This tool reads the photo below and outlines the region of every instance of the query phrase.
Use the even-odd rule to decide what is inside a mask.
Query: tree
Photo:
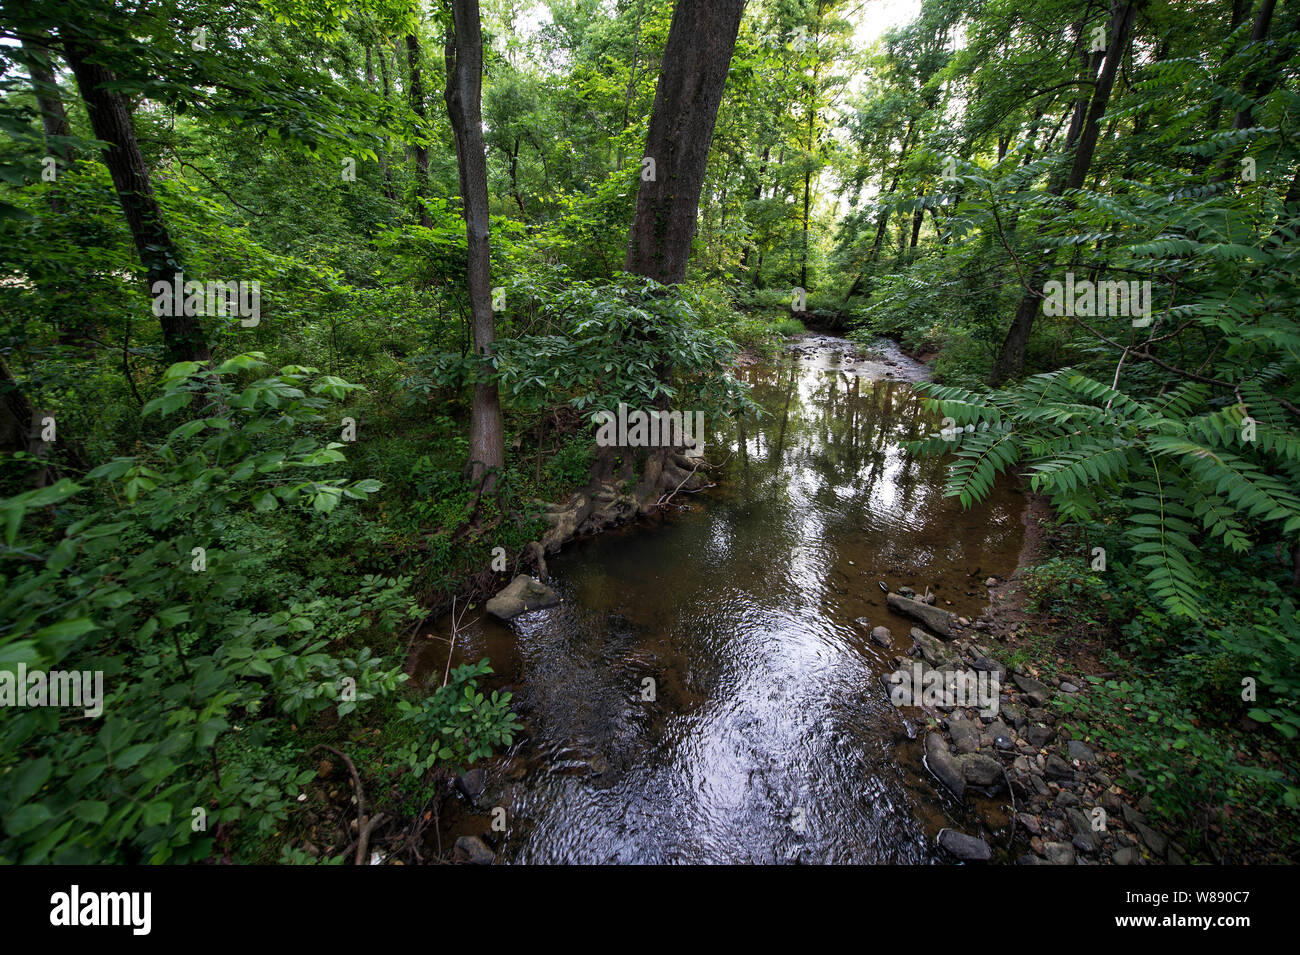
[[[460,191],[468,239],[467,273],[471,305],[471,321],[475,352],[483,361],[480,377],[475,381],[471,409],[469,461],[470,476],[478,483],[480,493],[490,491],[495,482],[495,471],[504,465],[503,421],[497,383],[484,379],[495,333],[490,282],[489,209],[486,160],[481,113],[483,44],[478,0],[450,0],[452,17],[446,38],[446,78],[445,98],[455,139]]]
[[[1100,132],[1100,120],[1107,107],[1120,63],[1126,55],[1139,3],[1134,0],[1117,0],[1112,10],[1111,20],[1107,32],[1108,41],[1100,72],[1085,112],[1082,98],[1077,105],[1066,146],[1067,151],[1073,147],[1074,155],[1068,176],[1063,180],[1058,178],[1048,190],[1052,195],[1059,196],[1065,191],[1082,188],[1090,168]],[[997,385],[1023,372],[1025,353],[1034,322],[1042,301],[1037,289],[1041,288],[1049,273],[1050,263],[1046,263],[1034,272],[1021,300],[991,376],[991,383]]]
[[[95,137],[105,143],[104,157],[128,226],[145,270],[148,288],[152,290],[158,281],[171,285],[182,268],[180,252],[172,237],[154,192],[152,181],[138,144],[130,110],[124,98],[113,86],[115,79],[112,72],[96,60],[102,55],[88,39],[79,36],[65,38],[64,53],[73,71],[81,97],[85,103]],[[182,315],[160,316],[165,346],[170,362],[208,361],[210,354],[203,329],[196,316]]]
[[[697,222],[698,205],[719,106],[744,7],[744,0],[679,0],[675,6],[650,123],[635,216],[631,229],[624,270],[667,284],[680,284],[685,278]]]

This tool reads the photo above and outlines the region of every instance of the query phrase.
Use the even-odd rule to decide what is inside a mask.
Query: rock
[[[1083,763],[1089,763],[1095,761],[1095,756],[1090,748],[1078,740],[1070,740],[1067,744],[1067,754],[1070,760],[1077,760]]]
[[[1136,829],[1139,824],[1145,824],[1146,818],[1144,814],[1133,808],[1127,803],[1121,802],[1121,811],[1126,823],[1131,828]]]
[[[1025,734],[1027,741],[1036,749],[1041,749],[1048,745],[1054,737],[1054,731],[1050,728],[1041,724],[1033,724],[1028,727]]]
[[[1043,844],[1044,855],[1050,865],[1071,865],[1075,863],[1075,850],[1070,844],[1059,842],[1047,842]]]
[[[854,620],[855,624],[865,630],[870,630],[870,622],[868,618],[864,617],[859,617]]]
[[[957,661],[947,646],[934,637],[917,628],[911,628],[910,635],[925,660],[931,667],[946,668],[953,666]]]
[[[521,573],[506,587],[486,602],[486,611],[506,621],[527,611],[553,606],[559,603],[559,599],[553,590],[534,578]]]
[[[1012,738],[1005,735],[999,735],[994,738],[994,746],[999,750],[1006,752],[1012,752],[1015,748],[1015,742]]]
[[[1066,815],[1074,834],[1074,846],[1084,851],[1091,852],[1097,850],[1099,843],[1098,833],[1094,832],[1089,817],[1078,808],[1067,808]]]
[[[1050,780],[1074,780],[1074,769],[1060,757],[1055,754],[1050,754],[1047,758],[1045,766],[1045,775]]]
[[[1059,686],[1060,690],[1065,693],[1074,694],[1080,692],[1080,688],[1071,682],[1062,681]]]
[[[1041,821],[1037,816],[1024,812],[1019,812],[1015,817],[1016,823],[1032,835],[1036,836],[1041,834]]]
[[[482,839],[476,836],[461,836],[456,840],[455,849],[464,855],[471,864],[478,865],[492,865],[495,860],[495,854]]]
[[[1050,790],[1047,784],[1044,780],[1042,776],[1035,774],[1031,774],[1029,778],[1032,787],[1039,796],[1046,796]]]
[[[1143,841],[1153,854],[1161,858],[1165,856],[1168,846],[1168,840],[1165,836],[1143,823],[1139,822],[1134,827]]]
[[[889,608],[902,615],[918,621],[929,630],[942,637],[949,639],[956,635],[955,617],[949,612],[918,601],[909,599],[898,594],[891,593],[887,597],[887,604]]]
[[[1023,674],[1017,673],[1012,675],[1015,683],[1028,697],[1036,706],[1040,707],[1046,702],[1050,695],[1049,689],[1041,682]]]
[[[476,768],[456,777],[454,784],[455,788],[466,798],[472,802],[476,800],[486,787],[486,772],[481,768]]]
[[[937,843],[943,848],[962,861],[975,862],[985,862],[990,860],[992,856],[991,848],[984,840],[944,827],[937,836]]]
[[[958,753],[967,754],[976,752],[979,747],[979,734],[977,729],[971,721],[954,719],[949,721],[948,730],[952,738],[954,747]]]
[[[983,672],[996,673],[1000,683],[1004,682],[1006,670],[1001,664],[985,656],[982,655],[975,658],[971,665],[974,670]]]
[[[995,758],[979,753],[964,755],[960,760],[964,778],[968,784],[986,789],[991,789],[1000,785],[1003,779],[1002,766]]]
[[[897,589],[897,593],[905,597],[910,599],[915,597],[915,592],[912,588],[904,586]]]
[[[995,717],[990,721],[985,730],[985,734],[989,737],[991,743],[995,742],[998,737],[1005,737],[1009,740],[1014,740],[1015,733],[1004,723],[999,719]]]
[[[984,582],[986,587],[992,588],[998,584],[998,579],[995,577],[989,577]]]
[[[1140,863],[1140,853],[1135,847],[1124,847],[1115,851],[1112,857],[1113,864],[1118,865],[1133,865]]]
[[[871,640],[878,645],[884,648],[891,648],[893,644],[893,638],[890,630],[883,626],[878,626],[871,630],[870,636]]]
[[[964,798],[966,784],[963,769],[949,751],[947,743],[940,734],[933,732],[927,735],[925,743],[925,765],[932,774],[960,799]]]

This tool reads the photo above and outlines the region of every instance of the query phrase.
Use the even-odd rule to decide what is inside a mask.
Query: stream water
[[[921,770],[915,713],[892,707],[879,678],[908,646],[909,622],[888,612],[880,583],[935,593],[940,607],[974,618],[989,601],[983,578],[1012,572],[1022,543],[1021,496],[1000,486],[983,506],[966,512],[942,494],[943,462],[909,456],[901,444],[937,429],[908,382],[924,377],[924,368],[885,343],[864,359],[844,340],[812,335],[779,360],[738,370],[769,415],[715,437],[705,456],[727,461],[717,487],[687,498],[650,526],[643,522],[568,545],[548,563],[561,604],[505,623],[481,615],[462,622],[454,662],[491,657],[495,685],[513,689],[528,733],[510,752],[487,762],[487,789],[474,808],[461,799],[444,820],[442,838],[482,834],[505,862],[918,863],[935,859],[934,834],[957,810]],[[442,673],[446,642],[429,640],[418,654],[414,671]],[[895,649],[884,650],[867,639],[871,625],[893,630]],[[504,808],[505,832],[489,832],[492,807]]]

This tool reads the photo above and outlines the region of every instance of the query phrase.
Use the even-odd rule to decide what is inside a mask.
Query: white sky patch
[[[857,47],[861,48],[873,43],[889,30],[913,21],[919,17],[922,5],[921,0],[864,0],[857,13],[850,11],[848,19],[855,24],[854,42]]]

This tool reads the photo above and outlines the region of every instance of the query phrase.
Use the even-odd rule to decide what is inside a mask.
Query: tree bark
[[[382,92],[384,99],[388,99],[388,83],[384,49],[381,43],[375,52],[368,43],[365,50],[365,69],[367,89],[373,89],[375,80],[373,61],[374,52],[378,53],[381,73],[383,74]],[[389,201],[393,201],[395,197],[392,181],[391,171],[388,163],[386,146],[387,140],[385,136],[385,145],[380,148],[378,155],[378,162],[384,182],[383,188],[385,196]]]
[[[490,286],[489,212],[486,159],[481,116],[482,60],[482,36],[478,0],[449,0],[453,19],[446,38],[446,78],[445,99],[456,145],[460,188],[468,240],[467,271],[475,352],[482,357],[490,354],[495,331]],[[479,379],[474,386],[470,426],[469,470],[481,493],[489,492],[495,484],[497,470],[504,466],[503,422],[497,384]]]
[[[427,120],[420,62],[421,54],[418,37],[413,34],[407,34],[405,39],[409,72],[408,93],[410,107],[419,119],[419,127],[416,140],[413,146],[416,175],[414,196],[416,213],[421,226],[431,227],[432,223],[423,201],[428,195],[429,174],[428,169]],[[474,12],[477,19],[477,4]]]
[[[677,0],[670,27],[648,133],[645,156],[655,160],[655,178],[641,181],[624,270],[668,284],[683,282],[697,225],[698,204],[717,114],[744,7],[744,0]]]
[[[52,65],[52,60],[47,38],[31,34],[21,34],[21,41],[24,64],[27,68],[41,117],[47,150],[58,159],[59,166],[66,168],[74,159],[73,149],[66,139],[71,136],[71,130]]]
[[[105,143],[104,160],[108,168],[129,229],[146,272],[146,282],[151,295],[156,282],[173,283],[176,273],[183,271],[181,255],[171,236],[153,189],[150,175],[139,148],[130,112],[122,95],[109,87],[115,78],[108,69],[90,60],[94,53],[92,48],[70,40],[65,42],[64,51],[75,77],[80,95],[85,103],[95,137]],[[195,316],[160,316],[165,349],[171,362],[190,361],[207,362],[210,354],[202,326]]]

